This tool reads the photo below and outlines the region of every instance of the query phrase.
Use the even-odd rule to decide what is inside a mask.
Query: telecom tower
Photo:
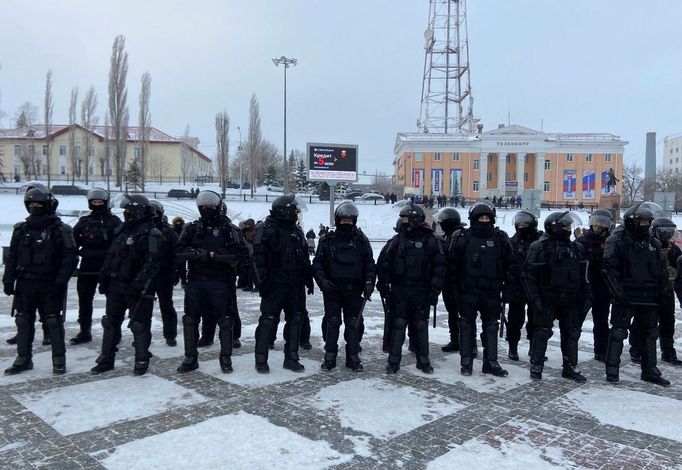
[[[473,114],[473,99],[470,80],[469,50],[466,5],[466,0],[430,0],[429,23],[424,35],[425,41],[425,58],[421,99],[420,118],[417,123],[420,132],[429,133],[476,133],[477,121]]]

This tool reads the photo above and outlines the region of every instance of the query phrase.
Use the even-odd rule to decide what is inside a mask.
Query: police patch
[[[487,240],[486,243],[487,246],[492,248],[493,246],[494,248],[495,244],[494,240]]]

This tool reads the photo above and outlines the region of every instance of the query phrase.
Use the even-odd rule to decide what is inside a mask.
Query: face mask
[[[207,206],[203,206],[199,208],[199,210],[201,217],[208,219],[212,219],[216,217],[218,214],[218,209],[214,207]]]
[[[564,230],[562,229],[558,235],[558,239],[561,240],[566,241],[570,240],[571,232],[571,231]]]
[[[34,206],[29,208],[29,214],[33,216],[41,216],[46,215],[46,211],[44,206],[37,206],[39,207]]]
[[[478,220],[473,222],[473,227],[478,230],[482,232],[486,232],[492,230],[493,226],[493,222],[491,221],[487,222],[483,222]]]
[[[528,226],[528,227],[519,228],[517,231],[522,238],[528,238],[532,235],[534,231],[532,227]]]
[[[649,231],[650,227],[649,225],[639,225],[636,227],[636,231],[639,236],[644,237],[648,235],[649,235]]]

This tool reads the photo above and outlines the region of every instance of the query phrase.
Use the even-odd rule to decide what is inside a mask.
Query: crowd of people
[[[610,211],[596,210],[590,215],[589,228],[573,241],[575,219],[570,211],[552,212],[544,221],[544,232],[538,230],[537,217],[523,210],[514,215],[515,233],[511,238],[495,225],[497,207],[488,200],[474,203],[468,211],[468,229],[455,208],[443,206],[434,218],[445,235],[437,236],[417,201],[401,208],[393,236],[382,249],[376,261],[369,241],[358,225],[358,208],[348,200],[335,208],[333,229],[321,225],[316,248],[314,231],[302,232],[297,199],[286,194],[275,199],[264,221],[248,219],[234,226],[220,194],[204,190],[195,196],[200,218],[187,224],[178,216],[169,225],[162,204],[137,193],[122,197],[123,221],[111,213],[108,192],[98,188],[87,193],[89,212],[72,229],[55,214],[58,202],[44,185],[34,182],[25,193],[24,204],[30,216],[15,226],[3,278],[5,295],[14,296],[12,310],[16,323],[17,358],[5,374],[17,374],[32,368],[32,346],[37,312],[42,323],[46,342],[52,345],[53,373],[66,373],[64,318],[67,285],[76,271],[80,330],[69,342],[74,346],[92,341],[92,305],[96,289],[107,298],[102,324],[101,352],[91,372],[98,375],[114,369],[127,311],[134,348],[133,374],[144,375],[150,366],[151,324],[155,298],[158,302],[167,346],[177,347],[178,319],[171,294],[178,283],[185,291],[181,322],[185,356],[176,371],[185,374],[199,368],[199,348],[213,343],[218,328],[220,369],[231,374],[233,349],[240,347],[241,327],[236,290],[257,291],[261,299],[254,354],[256,372],[269,373],[269,355],[284,310],[284,368],[296,372],[303,371],[298,348],[310,349],[310,321],[305,299],[319,286],[323,297],[324,372],[337,367],[340,331],[344,327],[345,367],[362,372],[363,309],[376,287],[385,311],[383,350],[388,354],[386,373],[395,375],[400,369],[403,345],[409,335],[408,349],[416,354],[416,367],[426,374],[434,373],[429,357],[428,323],[441,297],[448,313],[450,340],[441,350],[460,353],[461,375],[473,375],[473,358],[478,355],[477,316],[481,315],[482,373],[504,378],[508,373],[498,361],[498,334],[505,326],[509,360],[519,361],[518,347],[524,325],[530,344],[530,378],[542,380],[548,341],[558,320],[563,367],[560,376],[581,383],[587,381],[578,368],[578,345],[586,315],[592,311],[595,360],[604,362],[607,381],[617,383],[624,340],[630,337],[630,358],[641,365],[641,379],[663,386],[670,385],[657,367],[657,338],[664,361],[680,367],[674,346],[675,296],[682,297],[682,270],[677,261],[682,253],[671,240],[676,228],[671,220],[659,216],[660,207],[646,201],[627,210],[618,228]]]

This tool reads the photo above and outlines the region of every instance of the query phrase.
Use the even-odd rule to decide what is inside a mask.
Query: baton
[[[436,328],[437,320],[437,305],[433,305],[433,328]]]
[[[363,302],[362,302],[360,310],[357,317],[356,318],[353,327],[358,330],[359,326],[360,320],[362,316],[367,302],[369,301],[371,302],[370,298],[368,297],[363,297]]]
[[[499,337],[503,339],[505,327],[507,326],[507,321],[505,313],[506,304],[502,302],[502,308],[500,322]]]

